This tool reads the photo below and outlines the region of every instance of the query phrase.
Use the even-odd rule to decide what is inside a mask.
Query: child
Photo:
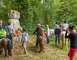
[[[61,30],[58,25],[57,25],[55,29],[55,45],[57,45],[57,37],[58,39],[58,45],[60,45],[60,37],[59,37]]]
[[[70,60],[75,60],[74,57],[74,56],[77,51],[77,33],[75,32],[73,32],[74,27],[73,26],[69,26],[69,29],[70,33],[67,37],[67,32],[66,30],[65,38],[69,38],[70,40],[70,49],[68,55],[70,58]]]
[[[24,50],[24,54],[26,54],[27,53],[26,44],[28,41],[28,33],[27,33],[25,28],[23,28],[22,38],[22,42]]]
[[[18,28],[16,32],[17,36],[17,43],[19,39],[20,42],[20,29]]]

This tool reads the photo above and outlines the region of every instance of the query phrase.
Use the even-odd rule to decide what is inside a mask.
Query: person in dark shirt
[[[40,24],[37,24],[37,29],[32,33],[35,34],[36,33],[37,34],[36,45],[35,47],[38,48],[38,37],[39,33],[38,32],[41,26]]]
[[[73,26],[69,26],[69,29],[70,33],[67,37],[67,32],[66,30],[65,38],[69,38],[70,40],[70,49],[68,55],[70,58],[70,60],[75,60],[74,57],[76,51],[77,53],[77,33],[72,31],[74,27]]]
[[[60,45],[60,36],[59,38],[61,30],[59,26],[57,25],[55,29],[55,45],[57,45],[57,37],[58,39],[58,45]]]
[[[34,35],[35,33],[38,34],[38,32],[41,26],[40,24],[37,24],[37,28],[36,29],[33,33]]]

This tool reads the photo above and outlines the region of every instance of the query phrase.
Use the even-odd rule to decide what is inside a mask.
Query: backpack
[[[0,32],[0,38],[5,37],[6,37],[6,31],[3,29],[1,29]]]

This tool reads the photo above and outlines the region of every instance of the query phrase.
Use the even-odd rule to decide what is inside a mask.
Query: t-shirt
[[[63,24],[63,28],[61,29],[66,30],[69,28],[69,27],[67,23],[65,24]]]
[[[28,35],[28,34],[29,33],[26,32],[22,33],[22,42],[27,42],[29,38]]]
[[[7,35],[10,35],[10,33],[13,33],[13,29],[12,26],[5,26],[5,29],[7,33]]]
[[[76,49],[77,49],[77,33],[71,33],[71,34],[67,36],[67,32],[66,31],[65,38],[69,38],[70,40],[70,47]]]
[[[16,31],[16,34],[19,35],[20,35],[20,31]]]

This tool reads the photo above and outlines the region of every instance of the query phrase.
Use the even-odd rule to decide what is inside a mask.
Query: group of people
[[[4,27],[6,28],[4,29],[3,30],[2,21],[1,19],[0,22],[0,39],[5,38],[9,38],[11,41],[11,49],[13,49],[13,35],[14,37],[13,32],[13,27],[11,26],[11,22],[8,22],[8,25]],[[22,36],[22,40],[21,38],[23,49],[24,47],[24,54],[28,53],[27,52],[26,48],[26,44],[29,38],[28,35],[26,28],[23,28],[22,32],[23,30]],[[17,42],[19,40],[20,42],[20,32],[21,34],[19,27],[16,31],[17,38]],[[2,33],[2,31],[3,31],[3,32]]]
[[[22,39],[21,38],[22,46],[24,49],[24,54],[27,54],[26,44],[27,44],[29,37],[26,29],[24,28],[23,27]],[[16,31],[17,39],[17,43],[19,39],[20,42],[20,35],[21,33],[19,27]]]
[[[55,45],[57,45],[57,37],[58,39],[58,44],[60,47],[60,42],[61,32],[63,31],[67,31],[69,27],[69,25],[68,25],[66,20],[65,20],[63,25],[61,22],[60,27],[57,21],[55,25]],[[63,48],[63,47],[62,46],[62,48]]]
[[[55,27],[55,32],[54,30],[55,34],[55,45],[57,45],[57,37],[58,39],[58,44],[60,47],[60,45],[61,32],[64,32],[62,31],[67,32],[65,34],[65,38],[69,38],[70,40],[70,49],[68,55],[70,59],[71,60],[75,60],[74,57],[76,51],[77,53],[77,33],[75,29],[75,25],[69,25],[71,26],[68,25],[66,20],[65,20],[63,25],[61,22],[60,27],[57,21]],[[39,34],[38,32],[41,26],[42,29],[42,25],[38,24],[37,27],[37,28],[33,34],[36,33],[37,35],[36,44],[36,48],[38,48],[38,40],[39,36],[38,38]],[[48,34],[43,33],[46,35],[44,35],[47,39],[47,44],[49,44],[49,35],[48,37],[49,33],[49,26],[47,24],[46,28],[47,26],[47,30],[46,33]],[[63,46],[64,42],[62,40],[62,48],[64,48],[64,44]],[[43,28],[44,28],[44,27],[43,26]],[[68,41],[68,40],[67,39],[67,41]]]
[[[55,27],[55,32],[54,30],[55,34],[55,45],[57,45],[57,37],[58,39],[58,44],[60,47],[60,42],[61,32],[65,31],[66,33],[65,34],[65,38],[69,38],[70,40],[70,49],[68,55],[70,58],[70,60],[75,60],[74,57],[76,51],[77,53],[77,32],[75,30],[75,25],[71,25],[71,26],[68,25],[66,20],[65,19],[64,24],[60,24],[60,27],[57,21]],[[44,32],[44,26],[40,24],[37,24],[37,28],[36,29],[33,33],[34,35],[36,32],[37,37],[36,42],[36,46],[34,47],[38,48],[38,43],[40,46],[40,52],[44,52],[44,47],[45,49],[44,45],[45,47],[45,42],[47,41],[47,44],[49,44],[49,32],[50,34],[49,29],[49,25],[46,26],[47,30],[48,31]],[[2,24],[2,20],[0,20],[0,31],[5,31],[7,32],[5,33],[6,35],[4,35],[1,37],[0,38],[1,39],[6,37],[10,39],[11,41],[11,49],[13,49],[13,29],[11,25],[11,21],[10,23],[9,21],[7,26],[5,26],[5,30],[3,28]],[[24,47],[24,54],[26,54],[27,53],[26,44],[28,41],[29,37],[26,29],[24,28],[23,27],[22,40],[21,38],[22,44],[23,49]],[[17,42],[19,40],[20,42],[20,32],[21,34],[19,27],[16,32],[17,36]],[[64,48],[63,46],[62,48]],[[69,31],[69,32],[68,33],[68,31]],[[68,35],[67,36],[67,34],[68,34]],[[46,39],[47,39],[47,40],[46,40]]]
[[[40,33],[39,34],[40,28],[43,28],[44,30],[44,26],[40,24],[37,24],[37,28],[36,29],[33,33],[34,35],[36,32],[37,37],[36,42],[36,46],[34,47],[38,48],[38,37]],[[50,41],[49,40],[49,35],[50,31],[49,33],[50,28],[49,30],[49,25],[46,26],[47,30],[46,32],[43,32],[44,37],[45,35],[45,41],[47,39],[46,45],[47,43],[48,45]]]
[[[60,42],[61,32],[65,31],[66,33],[65,34],[65,38],[69,38],[70,40],[70,49],[68,55],[70,59],[71,60],[75,60],[74,57],[76,51],[77,53],[77,33],[75,29],[75,25],[69,25],[71,26],[68,25],[66,20],[65,19],[64,24],[61,24],[59,28],[58,22],[56,23],[55,28],[55,38],[56,36],[55,41],[55,45],[57,45],[57,37],[58,39],[58,45],[60,45]],[[61,47],[64,48],[64,46]],[[62,42],[63,44],[63,41]]]

